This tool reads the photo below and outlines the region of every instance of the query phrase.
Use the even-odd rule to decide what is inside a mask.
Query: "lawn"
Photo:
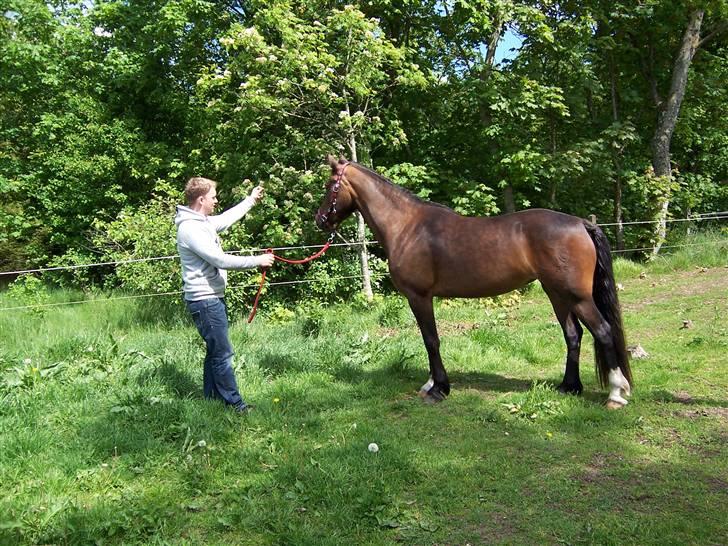
[[[411,315],[398,297],[387,297],[366,310],[350,305],[308,307],[287,323],[266,315],[265,303],[253,326],[239,319],[232,328],[238,378],[245,397],[257,407],[245,418],[201,398],[203,348],[194,328],[183,315],[150,308],[147,300],[95,301],[77,305],[0,313],[0,544],[452,544],[725,544],[728,540],[728,365],[728,255],[725,243],[708,258],[696,256],[641,265],[619,260],[616,269],[629,345],[640,345],[650,356],[632,361],[635,384],[631,403],[621,411],[608,411],[594,375],[591,339],[585,334],[582,352],[583,397],[561,396],[552,389],[564,373],[565,345],[547,299],[538,286],[495,301],[441,301],[437,307],[443,358],[454,388],[449,398],[437,406],[424,405],[415,393],[428,376],[425,350]],[[54,293],[51,300],[74,299],[72,294]],[[0,297],[3,308],[13,303],[7,294]],[[376,454],[366,448],[372,441],[379,445]]]

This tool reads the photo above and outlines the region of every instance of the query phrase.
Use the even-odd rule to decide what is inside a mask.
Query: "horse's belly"
[[[491,297],[506,293],[519,288],[534,280],[535,276],[525,273],[516,274],[512,271],[510,276],[496,277],[486,274],[480,275],[472,271],[467,272],[455,270],[441,276],[433,289],[433,295],[443,297],[463,297],[467,298],[482,297]]]

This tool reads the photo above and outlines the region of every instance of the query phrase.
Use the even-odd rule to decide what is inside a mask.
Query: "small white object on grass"
[[[375,443],[370,443],[368,446],[368,450],[373,453],[377,453],[379,450],[379,446]]]

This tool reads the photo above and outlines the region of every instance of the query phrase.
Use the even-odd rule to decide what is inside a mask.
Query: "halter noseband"
[[[346,169],[350,163],[346,162],[340,169],[336,175],[336,179],[331,189],[333,197],[331,202],[329,208],[326,213],[321,215],[320,217],[322,225],[326,224],[330,215],[337,212],[336,209],[336,204],[339,190],[340,190],[342,178]]]

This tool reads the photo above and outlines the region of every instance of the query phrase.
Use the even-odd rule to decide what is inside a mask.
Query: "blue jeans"
[[[186,304],[199,333],[205,342],[206,346],[206,356],[204,361],[203,382],[203,391],[205,398],[221,399],[226,403],[238,409],[244,408],[246,405],[239,392],[232,364],[232,359],[234,352],[229,339],[227,312],[224,299],[218,298],[211,298],[192,302],[187,300]]]

